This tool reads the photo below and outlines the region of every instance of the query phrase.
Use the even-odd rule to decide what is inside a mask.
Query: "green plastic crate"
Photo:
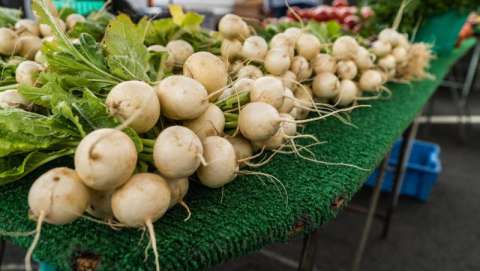
[[[83,15],[87,15],[102,8],[105,2],[100,0],[66,0],[62,1],[53,1],[53,2],[58,9],[60,9],[64,7],[70,7],[74,9],[79,13]]]

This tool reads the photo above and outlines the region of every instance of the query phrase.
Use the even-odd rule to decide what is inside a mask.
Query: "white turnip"
[[[18,38],[17,40],[19,48],[18,52],[22,57],[33,60],[35,56],[36,53],[41,49],[42,45],[42,41],[39,37],[31,35],[26,35],[28,36],[23,36]]]
[[[339,96],[338,94],[336,103],[341,106],[347,106],[355,102],[358,96],[359,92],[357,85],[352,81],[350,80],[343,80],[340,82],[339,89]]]
[[[405,48],[401,47],[397,47],[393,49],[392,54],[395,59],[396,64],[400,66],[404,66],[404,65],[408,64],[408,52]]]
[[[285,50],[281,49],[274,48],[269,50],[265,58],[264,66],[267,72],[273,75],[277,75],[277,76],[285,73],[290,68],[291,62],[290,56],[288,54]]]
[[[293,93],[289,88],[285,88],[284,95],[285,99],[284,97],[283,102],[280,108],[278,108],[279,113],[289,113],[294,107],[295,103],[295,97]]]
[[[184,64],[187,59],[194,53],[194,50],[192,46],[187,42],[183,40],[171,40],[166,46],[166,47],[169,52],[173,57],[176,65],[180,66]]]
[[[378,60],[378,66],[385,71],[395,70],[394,69],[396,68],[396,60],[394,56],[389,54],[389,55],[386,56]]]
[[[226,38],[233,39],[237,38],[242,40],[247,38],[251,34],[248,25],[244,22],[242,18],[237,15],[231,14],[227,14],[220,19],[218,27],[221,34]]]
[[[203,148],[200,139],[194,132],[187,128],[182,126],[172,126],[162,131],[156,140],[153,154],[155,165],[162,176],[171,179],[177,179],[187,177],[191,175],[196,171],[203,159]]]
[[[221,55],[226,59],[230,60],[235,58],[240,55],[242,44],[239,40],[233,40],[225,39],[222,41],[221,50]]]
[[[0,93],[0,108],[6,109],[7,108],[23,108],[25,109],[30,107],[31,103],[20,94],[16,89],[11,89],[13,90],[8,90],[1,92]]]
[[[260,78],[256,79],[253,85],[253,89],[250,92],[250,101],[255,102],[262,102],[267,103],[273,106],[278,109],[282,106],[285,94],[285,89],[281,80],[275,77],[271,76],[265,76]]]
[[[330,55],[329,54],[319,53],[312,61],[312,67],[316,74],[319,74],[324,72],[335,73],[336,71],[336,62],[334,58]]]
[[[296,42],[303,32],[300,28],[295,27],[291,27],[287,29],[282,33],[284,34],[288,37],[293,44],[297,43]]]
[[[263,38],[259,36],[251,36],[245,40],[242,46],[241,55],[246,59],[250,61],[263,62],[263,59],[264,60],[268,50],[268,46],[264,38]]]
[[[296,76],[298,81],[302,81],[308,79],[312,74],[312,69],[309,64],[308,60],[301,56],[295,56],[292,62],[290,69]]]
[[[379,33],[378,38],[380,41],[391,44],[391,46],[395,47],[396,46],[399,44],[401,38],[401,34],[400,34],[395,30],[390,28],[386,28]]]
[[[27,60],[22,62],[18,65],[15,74],[16,72],[16,79],[17,83],[22,84],[24,84],[30,86],[34,86],[36,83],[39,73],[43,71],[43,69],[42,65],[41,65],[36,62]]]
[[[116,129],[104,128],[92,132],[81,140],[75,152],[75,170],[85,184],[92,189],[102,191],[110,191],[120,186],[126,182],[134,172],[137,161],[137,151],[134,142],[124,133]]]
[[[333,73],[327,72],[322,72],[324,73],[320,73],[315,76],[312,85],[312,90],[314,95],[319,98],[324,98],[328,99],[336,97],[338,94],[339,83],[340,83],[338,78]]]
[[[278,131],[280,123],[280,119],[279,112],[271,105],[266,103],[260,102],[253,102],[248,104],[240,111],[238,123],[240,131],[244,137],[252,141],[261,141],[266,140],[272,136]]]
[[[246,65],[239,70],[237,74],[237,78],[244,78],[255,79],[259,78],[263,76],[263,72],[257,67],[252,65]]]
[[[142,173],[134,175],[124,186],[116,190],[112,197],[112,209],[115,216],[121,223],[131,227],[139,227],[146,226],[149,233],[151,246],[155,256],[156,267],[156,271],[160,271],[160,266],[156,240],[153,223],[164,215],[168,209],[171,199],[171,192],[167,181],[159,175],[148,173]]]
[[[17,22],[14,27],[17,33],[24,33],[26,32],[36,36],[39,36],[40,34],[39,26],[38,25],[34,20],[28,19],[22,19],[18,21]]]
[[[54,36],[53,32],[52,28],[50,26],[46,24],[40,24],[39,27],[40,32],[43,38],[44,37]],[[55,18],[55,22],[59,29],[63,32],[66,30],[66,26],[64,22],[64,21],[59,18]]]
[[[197,118],[189,121],[184,122],[183,125],[191,130],[202,140],[209,136],[213,136],[222,135],[224,130],[225,122],[225,117],[222,110],[217,106],[213,104],[210,104],[205,112]]]
[[[337,63],[337,73],[339,77],[339,78],[344,79],[350,80],[354,79],[357,75],[358,71],[358,69],[354,61],[348,60],[342,60]]]
[[[340,60],[347,60],[353,58],[356,54],[359,47],[358,43],[357,42],[353,37],[347,36],[342,36],[335,40],[335,41],[332,48],[332,55],[336,58]]]
[[[77,23],[82,23],[86,21],[85,17],[80,14],[71,14],[69,15],[68,15],[65,21],[68,29],[71,30],[74,28]]]
[[[312,34],[308,33],[302,33],[298,38],[295,46],[296,50],[299,55],[304,57],[308,60],[312,59],[319,54],[321,47],[320,41],[317,38],[317,37]]]
[[[239,167],[237,160],[235,149],[229,141],[224,138],[216,136],[212,136],[206,138],[203,142],[204,150],[204,154],[207,165],[203,166],[203,164],[197,171],[197,176],[202,184],[210,188],[218,188],[223,186],[234,180],[238,171]]]
[[[239,135],[238,135],[234,137],[228,137],[226,138],[232,145],[235,151],[237,161],[239,162],[239,166],[242,167],[246,166],[244,161],[253,156],[253,148],[249,141],[243,137]]]
[[[126,81],[116,85],[109,93],[106,99],[106,104],[110,114],[120,119],[125,122],[130,120],[129,126],[139,133],[145,133],[154,127],[159,119],[160,115],[160,103],[154,88],[142,81]]]
[[[272,38],[269,43],[270,47],[270,48],[287,47],[293,47],[295,46],[295,42],[292,42],[292,40],[290,37],[283,33],[279,33],[275,35]]]
[[[390,43],[385,42],[378,40],[374,42],[373,41],[371,48],[372,52],[378,57],[383,57],[391,53],[392,47]]]
[[[365,48],[360,46],[357,51],[357,53],[354,57],[354,60],[356,64],[360,70],[364,70],[372,68],[374,65],[374,55],[373,55]]]
[[[284,74],[279,76],[278,79],[279,77],[282,81],[286,89],[287,88],[294,89],[296,86],[297,79],[296,74],[289,70],[284,73]]]
[[[174,75],[163,79],[155,89],[159,99],[162,110],[162,114],[171,119],[176,120],[188,120],[198,118],[208,107],[208,94],[203,85],[191,78],[180,75]]]
[[[214,100],[221,94],[220,90],[226,86],[228,82],[228,74],[226,66],[220,58],[208,52],[198,52],[191,55],[185,62],[183,67],[183,71],[184,75],[192,78],[196,80],[202,84],[205,88],[209,94],[217,93],[209,100]]]
[[[13,55],[15,52],[19,50],[19,45],[20,45],[17,41],[17,34],[13,31],[7,28],[0,28],[0,54],[4,55],[9,56]]]
[[[382,73],[376,70],[371,69],[363,72],[361,76],[360,75],[359,86],[360,90],[365,91],[370,91],[377,92],[381,89],[384,82],[384,79]]]

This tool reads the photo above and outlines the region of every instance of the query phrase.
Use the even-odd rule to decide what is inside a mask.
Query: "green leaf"
[[[0,159],[0,186],[16,181],[22,178],[30,173],[36,169],[50,162],[58,159],[62,157],[69,156],[74,154],[75,148],[67,148],[56,151],[36,151],[29,153],[25,155],[17,155],[1,158]]]
[[[81,22],[77,23],[73,29],[69,32],[69,36],[73,38],[79,38],[81,33],[87,33],[94,37],[98,42],[104,37],[105,30],[109,22],[115,18],[113,15],[105,11],[100,11],[91,14],[87,17],[85,22]]]
[[[99,43],[97,43],[94,37],[87,33],[82,33],[79,38],[80,42],[80,45],[78,46],[78,50],[91,62],[96,66],[104,70],[108,69],[107,68],[105,62],[105,57],[104,57],[102,49]]]
[[[68,128],[64,128],[54,116],[48,117],[34,113],[16,109],[5,109],[0,111],[0,157],[8,156],[13,154],[26,153],[34,151],[50,149],[59,149],[72,144],[78,141],[78,134]]]
[[[180,28],[180,27],[175,24],[171,18],[161,19],[153,21],[148,29],[147,36],[146,34],[145,43],[148,45],[157,44],[166,45],[170,39]]]
[[[111,21],[107,28],[104,40],[105,49],[108,53],[107,60],[108,65],[112,74],[124,80],[136,80],[149,81],[148,73],[149,63],[148,52],[144,42],[149,22],[145,17],[138,24],[134,24],[127,15],[121,14]]]
[[[18,20],[20,20],[22,13],[20,10],[8,8],[0,7],[0,27],[10,27],[14,25]]]

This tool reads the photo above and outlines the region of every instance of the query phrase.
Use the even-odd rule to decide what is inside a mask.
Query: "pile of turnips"
[[[266,177],[282,185],[275,177],[264,173],[246,170],[246,167],[256,168],[269,162],[276,153],[289,153],[313,162],[336,165],[355,166],[346,164],[317,161],[307,147],[320,143],[314,135],[301,134],[300,125],[334,116],[345,121],[342,115],[356,108],[363,92],[381,93],[386,90],[385,83],[390,80],[411,80],[425,77],[430,56],[428,46],[422,46],[425,57],[419,58],[419,45],[410,43],[406,37],[391,29],[383,31],[374,43],[364,47],[352,36],[341,36],[331,44],[322,43],[316,36],[303,29],[292,27],[276,35],[269,41],[255,34],[253,29],[239,16],[228,14],[219,21],[219,33],[222,43],[220,56],[208,51],[195,51],[193,45],[184,40],[172,40],[165,44],[155,44],[148,47],[148,52],[164,53],[166,76],[155,82],[136,80],[126,80],[117,84],[107,92],[103,100],[107,113],[122,123],[117,127],[100,127],[84,136],[79,142],[74,153],[74,168],[59,167],[47,171],[33,183],[29,193],[28,202],[33,218],[37,220],[37,234],[26,258],[27,269],[31,269],[30,258],[38,239],[43,222],[60,225],[69,223],[88,214],[87,218],[116,227],[147,227],[156,259],[156,269],[160,270],[153,224],[177,203],[184,206],[190,215],[190,211],[184,201],[190,178],[209,188],[222,188],[240,175],[257,175]],[[23,20],[16,30],[0,29],[0,36],[13,44],[1,46],[0,53],[10,55],[18,52],[29,59],[19,65],[16,73],[19,85],[37,86],[40,74],[49,72],[48,62],[42,56],[40,35],[49,38],[51,31],[50,26]],[[15,90],[0,92],[0,108],[31,110],[31,102]],[[52,13],[54,24],[64,31],[85,19],[77,14],[69,15],[65,23]],[[15,45],[23,38],[35,39],[35,47],[18,50]],[[144,148],[138,147],[126,128],[132,129],[141,139]],[[311,140],[313,144],[302,146],[295,141],[300,138]],[[260,161],[253,160],[262,156]]]

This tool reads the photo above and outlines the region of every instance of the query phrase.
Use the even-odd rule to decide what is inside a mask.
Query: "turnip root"
[[[225,122],[225,117],[222,110],[217,106],[213,104],[210,104],[205,112],[196,119],[184,122],[183,125],[191,130],[202,140],[209,136],[213,136],[222,135],[224,130]]]
[[[33,35],[38,37],[40,34],[40,32],[38,24],[34,21],[30,19],[21,19],[15,24],[14,29],[15,29],[17,33],[29,33]]]
[[[408,51],[408,64],[403,67],[399,67],[398,75],[401,79],[409,81],[430,78],[434,76],[428,73],[428,69],[431,61],[434,57],[431,50],[431,45],[423,43],[416,43],[411,45]]]
[[[236,75],[239,71],[239,70],[245,66],[243,62],[244,61],[238,60],[232,63],[228,63],[228,73]]]
[[[187,128],[182,126],[171,126],[160,133],[155,142],[153,155],[154,157],[155,165],[162,176],[164,176],[169,179],[177,179],[187,177],[191,175],[196,171],[203,159],[203,148],[200,139],[194,132]]]
[[[197,170],[197,176],[202,184],[210,188],[219,188],[234,180],[239,168],[235,150],[231,143],[223,137],[213,136],[206,138],[203,142],[205,159],[208,165],[202,166]]]
[[[332,48],[332,53],[334,57],[340,60],[347,60],[353,58],[357,53],[359,46],[357,42],[353,37],[347,36],[342,36],[335,40],[335,41]]]
[[[409,49],[411,45],[406,34],[400,34],[399,36],[399,40],[397,46],[397,47],[401,47],[407,50]]]
[[[41,50],[38,50],[34,57],[34,61],[46,67],[47,66],[48,66],[47,60],[45,56],[42,52]]]
[[[22,96],[17,90],[13,89],[12,90],[8,90],[1,92],[0,93],[0,108],[6,109],[9,108],[29,108],[32,104]]]
[[[0,46],[0,54],[4,55],[9,56],[13,55],[15,52],[19,50],[20,45],[17,41],[17,34],[13,31],[7,28],[0,28],[0,41],[1,39]]]
[[[171,192],[167,181],[158,175],[147,173],[135,174],[125,185],[124,185],[115,192],[112,197],[112,208],[114,215],[121,223],[131,227],[136,227],[147,226],[149,233],[153,252],[155,256],[156,270],[160,271],[159,259],[153,223],[164,215],[168,209],[171,199]]]
[[[289,69],[291,64],[291,60],[288,54],[285,50],[274,48],[269,50],[265,58],[265,60],[264,65],[267,72],[274,75],[280,75],[285,73]]]
[[[82,139],[75,152],[75,170],[85,184],[92,189],[102,191],[110,191],[120,186],[126,182],[134,172],[137,161],[137,152],[134,142],[124,133],[116,129],[104,128],[92,132]]]
[[[298,81],[302,81],[308,79],[312,74],[312,69],[309,64],[308,60],[301,56],[295,56],[292,62],[290,69],[296,76]]]
[[[379,33],[378,38],[382,42],[391,44],[394,48],[396,46],[400,43],[401,35],[395,30],[390,28],[386,28]]]
[[[324,72],[316,75],[314,78],[312,85],[313,94],[317,97],[320,98],[324,98],[328,99],[336,97],[338,95],[338,91],[339,85],[340,84],[339,79],[332,73],[328,72]]]
[[[66,21],[66,25],[69,30],[72,30],[78,22],[79,23],[85,22],[85,17],[79,14],[71,14],[67,16]]]
[[[396,66],[396,60],[394,56],[392,55],[388,55],[382,58],[378,61],[378,65],[382,70],[386,71],[395,70]]]
[[[302,33],[298,38],[295,45],[297,52],[299,55],[304,57],[308,60],[312,59],[319,54],[321,47],[321,45],[317,37],[312,34],[308,33]]]
[[[403,66],[408,64],[408,53],[406,49],[402,47],[397,47],[393,49],[392,54],[395,59],[397,65],[399,66]]]
[[[295,42],[293,42],[291,38],[287,35],[283,33],[279,33],[275,35],[274,35],[270,41],[269,43],[270,47],[270,48],[289,47],[293,47],[295,46]]]
[[[123,121],[131,120],[128,126],[132,128],[139,133],[145,133],[154,127],[159,119],[160,115],[160,102],[154,89],[146,83],[141,81],[126,81],[116,85],[109,93],[106,99],[106,104],[110,114],[119,118]]]
[[[279,113],[289,113],[294,107],[295,103],[295,97],[293,93],[289,88],[285,88],[285,92],[283,102],[280,108],[278,109]]]
[[[307,118],[309,114],[314,108],[315,107],[312,94],[312,90],[308,87],[304,85],[300,86],[295,92],[295,96],[294,107],[290,113],[290,115],[295,118],[294,119],[298,120],[302,120]]]
[[[40,32],[42,36],[42,37],[46,37],[53,36],[53,32],[50,26],[46,24],[40,24],[39,27]],[[56,24],[63,33],[66,29],[66,26],[64,22],[59,18],[55,18],[55,22]]]
[[[292,89],[295,88],[297,80],[296,74],[289,70],[284,73],[284,74],[279,76],[278,78],[282,80],[283,84],[285,87],[286,88]]]
[[[257,67],[252,65],[246,65],[239,70],[237,74],[237,78],[244,78],[255,79],[259,78],[263,76],[263,72]]]
[[[167,49],[173,57],[176,65],[180,66],[184,64],[187,59],[194,53],[194,50],[192,46],[187,42],[183,40],[173,40],[167,43],[166,47]]]
[[[169,206],[169,208],[171,208],[177,204],[182,202],[188,191],[189,186],[189,182],[188,178],[179,178],[181,179],[166,180],[169,185],[171,193],[171,198]]]
[[[235,151],[237,162],[238,160],[240,168],[245,166],[245,161],[249,158],[253,156],[253,150],[252,146],[248,140],[239,135],[238,135],[234,137],[228,137],[226,138],[232,145]]]
[[[242,18],[236,15],[232,14],[228,14],[223,16],[219,22],[218,28],[220,33],[226,38],[233,39],[237,38],[242,40],[246,38],[250,35],[250,31],[248,25],[244,22]]]
[[[336,71],[336,64],[337,64],[335,60],[331,55],[327,54],[319,53],[312,61],[312,67],[316,74],[319,74],[325,72],[331,73],[335,73]]]
[[[255,80],[247,78],[241,78],[237,80],[236,80],[234,84],[233,85],[233,89],[237,92],[250,92],[254,87]]]
[[[207,110],[209,104],[208,101],[208,94],[204,87],[197,81],[188,77],[179,75],[173,75],[175,76],[170,76],[162,80],[156,88],[156,92],[160,101],[163,114],[168,118],[175,120],[189,120],[197,118]]]
[[[35,36],[29,35],[27,36],[23,36],[18,38],[17,42],[19,43],[19,53],[22,57],[33,60],[35,55],[40,49],[42,45],[42,40]]]
[[[365,48],[360,46],[358,49],[357,53],[354,58],[354,60],[356,64],[360,70],[364,70],[372,68],[374,65],[374,60],[371,53]]]
[[[300,28],[295,27],[291,27],[287,29],[282,33],[284,34],[288,37],[293,44],[295,44],[300,36],[301,36],[303,32]]]
[[[242,44],[239,40],[233,40],[225,39],[222,41],[221,50],[221,55],[226,59],[233,59],[238,56],[240,55]]]
[[[351,104],[356,101],[359,91],[357,86],[353,81],[349,80],[343,80],[340,82],[339,89],[339,94],[337,97],[337,101],[336,103],[341,106],[347,106]]]
[[[374,54],[378,57],[383,57],[391,53],[392,49],[392,47],[390,43],[385,42],[378,40],[374,42],[373,41],[371,49]]]
[[[101,219],[105,221],[110,221],[114,218],[111,203],[111,199],[114,191],[98,191],[90,189],[90,200],[88,209],[86,211],[91,215],[97,218]]]
[[[222,60],[218,57],[208,52],[198,52],[191,55],[185,62],[183,67],[183,71],[184,75],[192,78],[196,80],[202,84],[210,95],[215,92],[218,94],[214,96],[209,100],[214,100],[222,93],[216,92],[223,88],[227,85],[228,81],[228,73],[225,65]]]
[[[352,80],[353,79],[357,76],[358,70],[356,65],[354,61],[348,60],[342,60],[344,61],[339,61],[337,64],[337,72],[338,76],[342,79]]]
[[[266,140],[272,136],[278,131],[280,123],[280,117],[278,111],[271,105],[266,103],[260,102],[253,102],[249,103],[240,111],[238,123],[240,131],[244,137],[252,141],[261,141]]]
[[[289,138],[296,135],[296,125],[294,121],[295,120],[291,115],[284,113],[280,114],[281,119],[290,120],[287,122],[285,121],[281,122],[280,127],[276,134],[271,137],[265,141],[255,142],[255,144],[268,150],[273,150],[281,148]]]
[[[255,102],[262,102],[267,103],[273,106],[278,109],[282,106],[285,94],[285,89],[281,80],[275,77],[271,76],[265,76],[260,78],[256,79],[253,85],[253,89],[250,92],[250,101]]]
[[[26,270],[32,270],[31,261],[31,257],[40,237],[42,224],[45,221],[51,224],[61,225],[69,223],[80,217],[85,211],[88,205],[90,196],[87,187],[86,188],[75,171],[68,168],[63,167],[52,169],[40,176],[32,185],[29,191],[28,198],[28,203],[32,216],[37,222],[35,237],[31,245],[26,254],[25,259]]]
[[[360,75],[359,86],[360,90],[365,91],[371,91],[376,92],[380,91],[383,85],[384,81],[384,79],[382,73],[376,70],[371,69],[363,72],[361,76]]]
[[[25,61],[24,61],[18,65],[15,74],[16,72],[16,79],[17,83],[22,84],[24,84],[30,86],[34,86],[38,77],[39,73],[43,71],[43,66],[33,61],[27,61],[29,60]]]
[[[263,38],[259,36],[251,36],[245,40],[242,47],[241,54],[245,59],[252,61],[261,62],[264,60],[268,50],[268,46],[264,38]]]

